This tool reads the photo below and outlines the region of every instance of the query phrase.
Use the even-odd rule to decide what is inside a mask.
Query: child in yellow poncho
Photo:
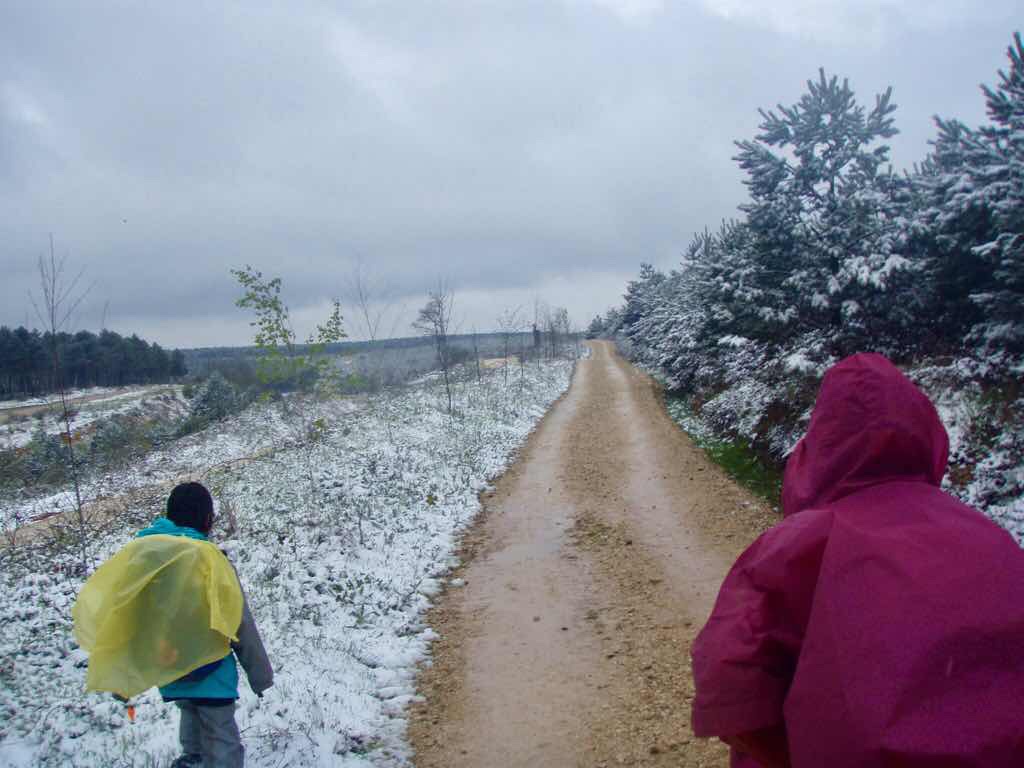
[[[176,486],[167,500],[167,517],[161,517],[96,572],[83,588],[74,609],[76,637],[90,655],[88,689],[105,690],[129,697],[157,684],[165,701],[175,701],[181,711],[180,737],[184,754],[175,761],[173,767],[241,768],[245,755],[234,719],[234,703],[238,696],[237,656],[246,672],[251,688],[260,696],[273,682],[273,672],[233,568],[221,552],[206,540],[214,520],[212,498],[205,487],[195,482]]]

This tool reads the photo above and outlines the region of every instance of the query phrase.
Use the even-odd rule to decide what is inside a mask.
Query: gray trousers
[[[201,755],[203,759],[203,768],[242,768],[244,761],[244,749],[241,743],[239,731],[234,718],[234,704],[222,706],[202,706],[186,700],[175,702],[181,711],[180,730],[180,740],[184,754]]]

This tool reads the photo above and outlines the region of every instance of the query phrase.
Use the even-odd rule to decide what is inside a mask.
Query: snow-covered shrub
[[[190,413],[181,428],[183,434],[199,430],[238,411],[244,402],[234,385],[225,379],[218,371],[214,371],[196,392],[191,402]]]
[[[32,483],[37,483],[41,485],[49,485],[61,483],[67,476],[69,457],[61,435],[47,433],[40,421],[33,432],[31,441],[26,448],[26,464]]]
[[[91,437],[89,447],[91,455],[101,461],[106,462],[125,455],[131,443],[130,429],[126,419],[116,417],[105,421],[98,426]]]

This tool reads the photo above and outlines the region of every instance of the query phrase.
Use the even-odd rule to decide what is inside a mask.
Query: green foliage
[[[1021,385],[1014,379],[1003,383],[986,386],[972,396],[965,398],[964,407],[971,416],[967,420],[969,436],[964,442],[971,445],[977,455],[970,457],[976,462],[982,459],[993,451],[1005,433],[1014,431],[1015,423],[1020,421]]]
[[[24,452],[14,449],[0,451],[0,489],[7,493],[19,490],[24,484],[27,474],[26,457]]]
[[[343,376],[338,381],[338,391],[342,394],[354,394],[375,391],[379,388],[379,381],[357,372]]]
[[[106,459],[124,456],[131,442],[127,425],[127,420],[121,419],[115,417],[101,424],[97,428],[93,435],[89,445],[91,455],[98,458],[102,457]]]
[[[81,474],[93,474],[113,471],[183,434],[202,427],[185,428],[167,417],[152,418],[143,414],[118,414],[98,422],[93,429],[73,434],[75,466]],[[68,482],[72,466],[64,434],[46,434],[42,420],[37,425],[29,443],[22,448],[0,451],[0,490],[12,492],[25,488],[44,489],[59,488]]]
[[[110,419],[101,422],[88,441],[88,464],[96,471],[109,471],[124,465],[173,440],[181,434],[181,428],[166,420],[158,418],[149,418],[139,415],[116,415]]]
[[[221,420],[238,411],[245,405],[245,399],[239,393],[235,386],[224,378],[220,373],[215,371],[195,393],[192,399],[189,416],[180,428],[180,434],[187,434],[201,430],[213,422]]]
[[[230,270],[244,290],[243,296],[235,302],[238,307],[254,311],[255,319],[249,324],[256,329],[254,342],[261,352],[257,365],[257,374],[265,389],[279,392],[294,388],[329,387],[333,382],[333,368],[326,346],[339,342],[346,337],[340,304],[336,299],[332,303],[332,310],[324,323],[317,326],[303,345],[298,343],[287,306],[281,298],[281,278],[266,279],[261,272],[248,264],[243,269]]]
[[[878,315],[912,303],[908,296],[894,294],[904,286],[903,273],[913,268],[913,262],[898,252],[901,242],[895,235],[900,185],[886,168],[889,147],[882,141],[895,135],[891,89],[877,96],[871,110],[858,104],[848,83],[821,72],[798,103],[775,111],[761,111],[760,133],[752,140],[738,142],[737,163],[746,172],[751,201],[742,205],[756,258],[750,277],[774,321],[772,332],[828,328],[837,351],[845,354],[887,330]],[[895,325],[901,327],[913,317],[902,316]],[[723,279],[727,282],[735,269],[729,269]]]
[[[307,438],[309,442],[316,443],[320,442],[327,436],[328,426],[327,420],[321,416],[312,420],[307,431]]]
[[[777,469],[764,463],[745,442],[737,439],[731,440],[708,440],[702,446],[710,457],[741,485],[776,506],[780,506],[782,482],[782,473]]]
[[[702,427],[702,422],[696,414],[693,402],[686,398],[674,396],[665,398],[667,409],[672,417],[687,433],[697,446],[701,449],[732,478],[741,485],[776,507],[781,507],[782,467],[764,459],[745,441],[739,438],[721,437]]]
[[[248,358],[227,358],[216,361],[208,366],[207,375],[217,371],[240,391],[252,390],[256,392],[262,392],[265,388],[257,367],[259,356]]]
[[[63,444],[61,435],[55,435],[47,434],[41,421],[33,433],[32,438],[26,449],[27,458],[26,467],[32,481],[44,485],[55,485],[65,482],[69,474],[70,469],[68,452]]]
[[[263,386],[265,398],[292,388],[306,391],[292,397],[279,397],[278,404],[282,415],[291,432],[292,437],[304,452],[305,478],[308,484],[307,510],[320,508],[327,503],[317,482],[315,447],[328,435],[329,425],[321,409],[323,400],[340,392],[340,373],[327,348],[345,338],[340,305],[337,300],[332,302],[332,309],[325,322],[317,326],[304,345],[298,344],[288,309],[280,297],[281,278],[265,279],[259,271],[248,265],[232,272],[244,290],[243,296],[236,303],[240,308],[252,310],[256,318],[250,323],[256,330],[254,341],[260,353],[257,363],[257,374]]]
[[[97,335],[88,331],[69,333],[62,331],[55,333],[0,326],[0,398],[6,399],[29,394],[35,395],[57,391],[59,380],[67,387],[78,388],[167,382],[186,373],[184,355],[180,351],[168,352],[155,343],[149,343],[135,335],[125,337],[105,329]],[[57,353],[59,369],[55,371],[53,351]]]

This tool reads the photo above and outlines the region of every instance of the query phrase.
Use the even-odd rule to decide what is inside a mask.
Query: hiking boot
[[[172,762],[170,768],[196,768],[202,766],[203,763],[201,754],[184,754]]]

